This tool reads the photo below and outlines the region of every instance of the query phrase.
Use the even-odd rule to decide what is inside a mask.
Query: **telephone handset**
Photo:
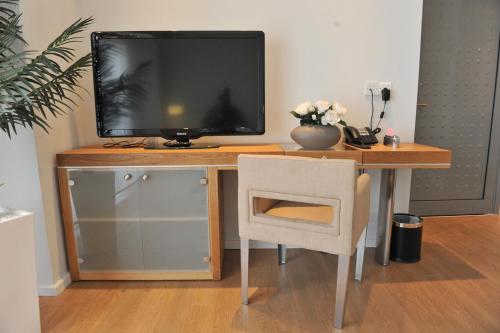
[[[354,146],[365,149],[371,149],[370,145],[378,143],[378,141],[375,135],[372,130],[368,127],[358,129],[354,127],[350,126],[346,126],[344,129],[345,138],[347,143]]]

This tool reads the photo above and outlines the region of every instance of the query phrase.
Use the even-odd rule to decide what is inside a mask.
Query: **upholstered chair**
[[[366,228],[369,218],[370,188],[370,177],[366,173],[358,176],[354,160],[339,160],[284,156],[240,155],[238,161],[238,191],[239,233],[241,244],[241,295],[243,304],[248,304],[248,270],[249,240],[256,240],[278,244],[280,263],[285,262],[285,246],[294,246],[338,255],[335,313],[334,326],[342,329],[351,256],[357,248],[355,280],[361,281],[366,234]]]

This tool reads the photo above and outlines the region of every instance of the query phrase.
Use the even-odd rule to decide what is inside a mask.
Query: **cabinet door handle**
[[[143,182],[144,181],[147,181],[148,180],[150,176],[148,174],[144,174],[142,177]]]
[[[131,179],[132,177],[133,176],[129,173],[128,173],[124,175],[124,180],[127,181]]]
[[[68,181],[68,185],[70,186],[74,186],[75,185],[75,181],[73,179],[69,179]]]

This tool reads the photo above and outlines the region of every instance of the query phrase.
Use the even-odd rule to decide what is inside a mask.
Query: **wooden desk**
[[[233,167],[237,165],[237,157],[241,154],[280,155],[298,156],[320,158],[352,159],[356,161],[359,168],[368,169],[376,169],[389,168],[393,169],[410,168],[449,168],[451,161],[451,151],[434,147],[410,143],[403,143],[400,148],[395,149],[379,144],[373,146],[370,150],[362,149],[348,145],[340,144],[330,149],[322,150],[306,150],[293,143],[279,144],[225,145],[217,148],[188,150],[182,149],[160,149],[156,150],[140,148],[106,148],[96,145],[71,150],[57,155],[57,167],[91,167],[114,166],[153,166],[166,165],[179,166],[198,165],[228,167]]]
[[[248,145],[225,145],[218,148],[183,150],[151,150],[140,148],[103,148],[99,146],[91,146],[68,151],[57,155],[61,207],[64,224],[70,272],[73,280],[86,279],[198,279],[207,278],[220,279],[223,256],[223,237],[221,195],[221,171],[226,170],[237,169],[237,157],[241,154],[253,154],[299,156],[318,158],[354,159],[359,169],[382,169],[378,223],[376,261],[385,266],[389,263],[390,236],[394,206],[394,193],[396,169],[421,168],[449,168],[451,161],[451,151],[417,144],[401,144],[400,148],[395,149],[378,144],[368,151],[347,145],[340,144],[331,149],[317,151],[305,150],[294,144],[252,144]],[[191,167],[202,166],[207,168],[208,188],[208,217],[210,229],[210,247],[212,271],[210,275],[168,274],[135,275],[131,274],[79,274],[77,246],[74,237],[73,223],[74,223],[68,174],[68,169],[142,167]]]

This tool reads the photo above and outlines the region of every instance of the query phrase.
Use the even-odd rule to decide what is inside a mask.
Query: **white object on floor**
[[[40,320],[36,273],[35,251],[34,218],[32,213],[21,211],[13,211],[11,215],[0,219],[0,332],[21,332],[25,333],[40,332]]]

